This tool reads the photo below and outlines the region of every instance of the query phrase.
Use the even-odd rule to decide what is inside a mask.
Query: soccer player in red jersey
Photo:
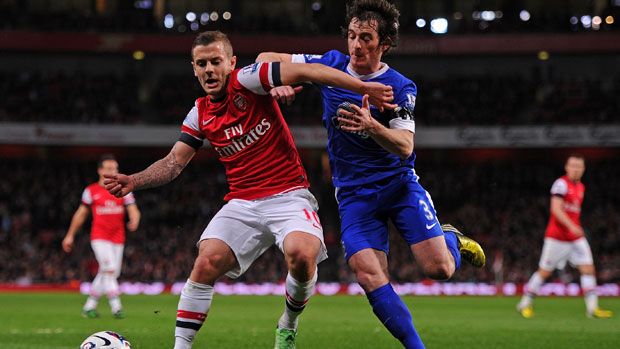
[[[129,220],[126,228],[133,232],[137,230],[140,220],[140,213],[132,192],[121,198],[113,196],[104,187],[104,175],[116,175],[118,171],[118,163],[113,155],[103,155],[98,162],[98,168],[99,180],[85,188],[82,195],[82,202],[72,217],[71,223],[66,235],[62,242],[62,249],[68,253],[72,251],[75,235],[84,223],[90,212],[92,210],[91,245],[99,265],[99,270],[92,284],[90,294],[83,308],[83,315],[90,318],[99,317],[96,309],[100,296],[104,294],[107,296],[112,312],[116,318],[123,318],[124,314],[122,310],[119,287],[117,280],[121,272],[122,260],[125,238],[125,213],[127,212]]]
[[[228,202],[210,221],[198,242],[199,253],[189,278],[183,288],[178,306],[174,349],[191,348],[195,336],[205,320],[210,309],[216,280],[225,275],[234,278],[244,273],[263,252],[275,243],[283,251],[289,272],[285,285],[286,293],[285,308],[276,328],[276,348],[294,348],[298,318],[313,292],[317,277],[317,264],[327,257],[321,226],[316,213],[318,207],[315,199],[308,190],[309,183],[291,134],[277,103],[269,94],[270,89],[276,86],[312,81],[369,94],[373,103],[379,107],[392,108],[392,88],[382,84],[363,82],[344,73],[320,64],[256,63],[240,69],[235,69],[236,58],[226,34],[217,31],[203,33],[197,36],[192,47],[192,63],[194,74],[208,96],[197,99],[182,125],[180,138],[166,157],[154,163],[144,171],[128,176],[121,174],[107,177],[105,184],[109,192],[120,198],[131,191],[163,185],[177,177],[206,139],[218,154],[226,172],[230,191],[225,197]]]
[[[595,270],[591,250],[580,221],[581,208],[584,197],[585,187],[581,180],[585,170],[585,160],[583,156],[575,154],[568,157],[565,166],[566,174],[555,181],[551,188],[551,213],[545,234],[545,238],[538,271],[533,274],[525,287],[524,294],[516,308],[524,318],[530,318],[534,316],[533,305],[533,299],[539,291],[545,280],[549,278],[555,269],[563,269],[567,262],[578,269],[581,275],[581,287],[584,294],[587,316],[597,318],[609,318],[613,315],[611,311],[601,309],[598,305],[598,297],[596,293],[596,285]]]

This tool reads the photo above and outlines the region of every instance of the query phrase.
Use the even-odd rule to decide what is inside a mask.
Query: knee
[[[209,283],[213,282],[231,268],[227,268],[228,263],[224,255],[217,254],[205,256],[198,256],[195,262],[193,270],[193,274],[195,277],[197,282],[204,283]]]
[[[289,248],[286,251],[286,258],[289,270],[294,271],[300,274],[310,273],[316,269],[316,261],[318,252],[310,249],[297,247]]]
[[[355,273],[358,282],[363,289],[367,292],[378,288],[386,284],[389,280],[381,273],[374,273],[361,270]]]
[[[426,276],[432,279],[437,280],[446,280],[452,277],[454,273],[455,269],[454,261],[446,258],[440,260],[435,260],[429,263],[423,264],[423,270]]]

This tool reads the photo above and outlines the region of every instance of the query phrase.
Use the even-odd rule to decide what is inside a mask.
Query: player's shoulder
[[[394,68],[390,67],[386,72],[386,78],[390,80],[391,84],[394,88],[407,89],[412,89],[417,90],[417,87],[413,80],[405,76]]]
[[[97,181],[86,186],[85,190],[91,191],[95,191],[101,187],[98,183]]]
[[[348,64],[350,60],[349,56],[337,50],[331,50],[324,53],[321,57],[321,61],[327,65],[341,70],[345,69]]]

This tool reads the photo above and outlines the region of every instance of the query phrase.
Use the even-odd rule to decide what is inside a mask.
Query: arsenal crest
[[[240,94],[236,94],[233,99],[233,102],[236,107],[240,110],[242,111],[246,111],[248,104],[248,103],[245,97]]]

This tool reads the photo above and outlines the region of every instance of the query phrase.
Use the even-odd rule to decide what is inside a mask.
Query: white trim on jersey
[[[125,206],[131,205],[136,203],[135,198],[135,197],[131,191],[130,193],[123,197],[123,202]]]
[[[568,188],[567,184],[564,179],[560,178],[553,183],[550,192],[552,195],[556,195],[565,196],[568,192]]]
[[[408,130],[414,133],[415,133],[415,121],[413,120],[403,120],[403,119],[399,117],[400,118],[394,118],[389,121],[389,125],[391,129],[403,129]]]
[[[367,80],[375,78],[383,74],[388,71],[389,67],[386,63],[382,63],[383,65],[379,70],[370,74],[365,75],[361,75],[355,72],[352,68],[350,63],[349,63],[346,68],[347,72],[354,77],[364,81],[365,80]]]
[[[88,205],[91,205],[93,201],[92,198],[90,191],[87,187],[83,192],[82,195],[82,199],[81,197],[82,202]]]
[[[237,75],[237,79],[242,86],[254,93],[260,95],[265,95],[269,92],[263,87],[267,84],[271,89],[274,85],[272,74],[272,62],[258,62],[240,69]],[[262,77],[261,72],[265,64],[267,64],[267,75]]]
[[[306,63],[305,54],[292,54],[291,63]]]

